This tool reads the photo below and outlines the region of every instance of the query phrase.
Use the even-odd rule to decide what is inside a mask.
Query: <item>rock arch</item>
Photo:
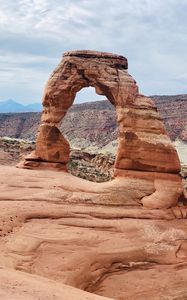
[[[175,205],[182,191],[181,179],[178,175],[180,168],[180,164],[177,153],[170,140],[167,134],[162,121],[153,102],[150,98],[140,95],[135,80],[128,73],[128,63],[125,57],[109,53],[92,51],[71,51],[64,54],[62,60],[50,77],[46,86],[43,97],[43,109],[39,131],[36,146],[36,151],[26,158],[23,166],[27,168],[42,167],[46,168],[51,167],[66,170],[66,165],[68,161],[70,149],[69,144],[58,129],[58,125],[73,102],[77,92],[83,88],[91,86],[95,88],[96,93],[106,96],[109,101],[115,106],[117,115],[117,120],[119,128],[119,146],[116,157],[115,166],[115,178],[130,178],[140,180],[143,185],[151,182],[153,189],[136,199],[146,206],[157,208]]]

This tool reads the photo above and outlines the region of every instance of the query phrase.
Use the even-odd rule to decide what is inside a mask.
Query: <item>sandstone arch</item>
[[[119,146],[116,157],[115,166],[115,177],[129,179],[129,185],[131,180],[141,180],[141,184],[144,186],[151,184],[151,188],[139,195],[135,200],[145,206],[154,208],[169,207],[175,205],[182,191],[181,179],[178,175],[180,168],[178,156],[167,134],[162,121],[153,102],[150,98],[140,95],[135,80],[129,75],[127,70],[128,66],[127,60],[125,57],[109,53],[92,51],[71,51],[64,54],[62,60],[48,80],[44,93],[43,100],[43,109],[40,127],[36,145],[36,151],[29,156],[24,163],[24,167],[30,168],[35,167],[54,167],[65,170],[69,157],[69,144],[60,132],[58,128],[58,124],[65,115],[70,106],[72,105],[77,92],[83,88],[91,86],[95,88],[96,92],[106,96],[111,103],[116,107],[117,119],[119,127]]]

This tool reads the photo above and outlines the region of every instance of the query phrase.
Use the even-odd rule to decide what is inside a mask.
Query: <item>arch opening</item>
[[[87,87],[85,87],[79,90],[76,94],[74,100],[74,104],[80,104],[89,102],[93,102],[97,101],[106,100],[106,96],[105,95],[97,94],[95,87],[91,86]]]
[[[83,89],[76,93],[73,103],[67,111],[67,113],[60,123],[59,128],[61,132],[69,143],[70,145],[70,154],[69,161],[67,165],[68,172],[78,177],[96,182],[103,182],[112,180],[113,176],[113,168],[118,144],[117,139],[118,137],[115,107],[110,102],[105,95],[98,95],[94,87],[81,88]]]

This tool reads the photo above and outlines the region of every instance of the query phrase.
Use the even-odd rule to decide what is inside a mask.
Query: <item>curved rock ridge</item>
[[[128,178],[133,178],[137,186],[141,183],[144,193],[138,199],[131,197],[132,203],[136,200],[141,205],[151,208],[167,208],[175,206],[183,190],[181,179],[178,174],[180,170],[180,162],[176,151],[172,144],[170,139],[167,134],[163,123],[153,101],[149,98],[139,94],[138,86],[133,78],[127,71],[128,65],[127,60],[125,57],[110,53],[84,50],[85,51],[76,51],[66,52],[61,61],[50,77],[46,85],[42,101],[43,105],[43,110],[36,145],[36,149],[20,166],[27,168],[55,168],[66,171],[66,165],[69,160],[70,146],[58,128],[59,124],[74,101],[77,92],[83,88],[91,86],[95,88],[97,94],[106,96],[109,101],[115,106],[119,131],[119,145],[115,162],[115,177],[119,177],[124,178],[125,184],[121,187],[126,198],[128,198],[127,191],[127,184]],[[109,185],[113,186],[113,181]]]
[[[17,169],[13,167],[1,166],[0,171],[0,299],[5,300],[104,300],[115,299],[142,300],[147,299],[156,300],[167,299],[178,300],[187,299],[187,224],[186,219],[177,220],[176,218],[186,217],[187,209],[181,206],[167,209],[146,209],[133,206],[129,207],[127,201],[145,192],[144,181],[136,181],[129,177],[124,182],[124,178],[118,177],[114,179],[115,186],[111,187],[109,182],[100,184],[84,180],[65,172],[57,172],[53,170],[35,170]],[[121,201],[122,205],[117,206],[111,205],[112,197],[114,202]],[[122,201],[126,196],[125,206]],[[146,189],[152,189],[150,184]],[[92,195],[92,202],[88,201]],[[125,192],[123,188],[126,181]]]

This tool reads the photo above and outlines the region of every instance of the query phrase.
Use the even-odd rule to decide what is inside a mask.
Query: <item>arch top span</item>
[[[80,50],[78,51],[73,51],[65,52],[60,63],[50,77],[47,83],[42,101],[44,107],[42,120],[52,123],[58,123],[64,115],[69,107],[72,105],[77,92],[78,92],[83,88],[91,86],[95,88],[97,94],[106,96],[111,103],[116,106],[123,106],[127,105],[129,101],[132,103],[138,94],[138,88],[134,79],[127,73],[128,65],[127,58],[119,55],[105,52],[100,52],[88,50]],[[49,106],[50,108],[50,117],[49,114]]]
[[[135,178],[145,184],[150,188],[150,182],[153,183],[151,193],[148,188],[146,193],[140,193],[136,200],[140,201],[145,206],[152,206],[159,209],[162,205],[165,207],[175,204],[181,192],[181,180],[178,175],[180,168],[180,164],[177,153],[167,134],[163,123],[153,101],[149,98],[139,94],[138,86],[133,78],[128,72],[128,62],[126,58],[120,55],[104,52],[100,52],[88,50],[78,50],[65,52],[61,61],[50,77],[45,88],[42,101],[43,105],[43,111],[36,144],[36,150],[25,162],[24,167],[40,165],[50,165],[65,170],[69,157],[70,149],[69,144],[58,129],[58,125],[73,102],[77,92],[83,88],[91,86],[95,88],[97,94],[105,95],[110,102],[115,106],[119,131],[119,145],[116,157],[115,166],[115,177]],[[161,195],[157,191],[162,191]]]
[[[107,52],[102,52],[91,50],[76,50],[72,51],[68,51],[63,54],[63,57],[72,56],[82,58],[88,58],[97,59],[95,58],[104,59],[116,60],[120,62],[124,67],[124,69],[128,69],[128,62],[127,58],[121,55],[119,55]]]

